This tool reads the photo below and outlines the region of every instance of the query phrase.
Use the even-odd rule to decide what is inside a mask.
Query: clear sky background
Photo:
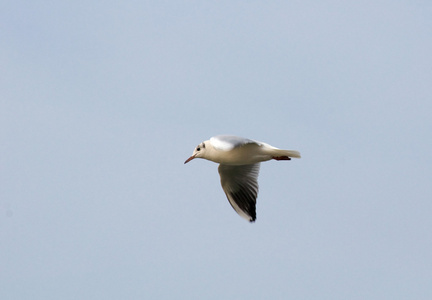
[[[432,3],[428,1],[36,1],[5,0],[0,5],[0,299],[432,299]],[[300,150],[303,159],[262,163],[256,223],[250,224],[234,212],[221,189],[216,164],[199,159],[183,165],[197,144],[217,134],[234,134],[265,142],[280,148]]]

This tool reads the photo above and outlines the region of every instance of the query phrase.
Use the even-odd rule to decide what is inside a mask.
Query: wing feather
[[[210,138],[210,141],[212,145],[215,149],[225,151],[229,151],[235,148],[242,146],[246,144],[254,143],[255,144],[261,145],[262,143],[249,139],[230,135],[220,135]]]
[[[222,187],[233,209],[241,216],[251,222],[256,221],[256,201],[258,194],[258,183],[257,179],[259,173],[260,163],[237,166],[220,164],[218,170],[220,175]]]

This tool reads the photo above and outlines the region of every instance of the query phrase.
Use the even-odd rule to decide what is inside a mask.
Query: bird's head
[[[203,158],[205,155],[206,150],[206,146],[205,142],[202,142],[195,148],[193,153],[191,157],[190,157],[184,162],[185,164],[194,159],[195,158]]]

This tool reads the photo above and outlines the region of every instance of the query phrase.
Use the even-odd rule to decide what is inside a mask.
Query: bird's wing
[[[255,221],[256,217],[256,201],[258,193],[258,183],[257,179],[259,173],[260,163],[253,164],[236,166],[220,164],[218,170],[220,175],[222,187],[231,205],[240,216],[251,222]]]
[[[233,149],[244,145],[253,143],[259,145],[263,144],[260,142],[245,138],[229,135],[219,135],[214,137],[210,138],[210,141],[212,145],[215,149],[225,151],[229,151]]]

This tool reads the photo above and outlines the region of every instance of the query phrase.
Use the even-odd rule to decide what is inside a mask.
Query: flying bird
[[[203,158],[219,164],[218,170],[220,177],[222,187],[233,209],[242,217],[251,222],[256,221],[256,201],[258,194],[258,184],[257,180],[260,166],[260,162],[271,160],[288,160],[301,157],[300,153],[295,150],[282,150],[265,143],[245,138],[228,135],[219,135],[199,144],[194,150],[192,155],[184,162],[185,164],[196,158]]]

